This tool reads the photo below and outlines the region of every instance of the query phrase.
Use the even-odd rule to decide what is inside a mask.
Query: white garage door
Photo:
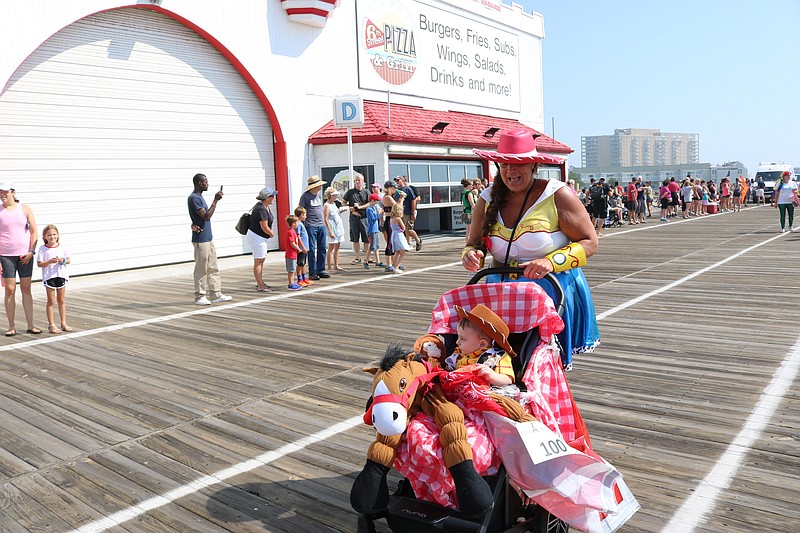
[[[39,227],[55,222],[73,257],[72,274],[106,271],[193,260],[187,198],[193,189],[191,178],[197,171],[207,174],[211,186],[205,196],[209,204],[221,184],[225,194],[211,222],[218,256],[234,255],[249,251],[243,238],[232,229],[238,217],[255,203],[255,196],[262,186],[275,184],[272,130],[263,107],[234,67],[202,37],[164,15],[140,9],[121,9],[89,16],[63,29],[40,46],[20,67],[0,95],[0,178],[13,182],[19,200],[32,206]]]

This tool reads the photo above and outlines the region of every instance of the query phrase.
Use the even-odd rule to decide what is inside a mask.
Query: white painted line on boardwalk
[[[733,260],[762,246],[787,235],[786,233],[782,233],[759,243],[742,250],[724,259],[666,285],[628,301],[597,315],[597,321],[602,320],[632,306],[675,287]]]
[[[377,277],[357,280],[307,289],[300,291],[284,293],[232,303],[204,307],[191,311],[154,317],[131,322],[116,324],[88,330],[75,332],[2,346],[0,346],[0,352],[18,350],[34,346],[58,342],[110,332],[133,328],[206,314],[222,313],[232,309],[261,304],[266,302],[298,297],[309,294],[341,289],[352,286],[412,275],[429,271],[461,265],[461,261],[416,269],[399,274],[388,274]]]
[[[348,430],[363,423],[363,416],[359,415],[274,450],[260,455],[255,458],[203,477],[158,496],[153,497],[109,516],[79,527],[72,533],[98,533],[122,524],[150,511],[168,504],[176,500],[260,467],[264,466],[283,457]]]
[[[671,533],[675,532],[690,533],[705,521],[706,516],[714,509],[716,501],[722,491],[728,488],[740,465],[753,444],[758,439],[800,371],[800,337],[789,352],[762,393],[756,405],[739,433],[694,492],[674,514],[669,523],[662,529],[662,533]]]

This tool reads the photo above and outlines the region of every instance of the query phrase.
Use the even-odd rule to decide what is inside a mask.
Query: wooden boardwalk
[[[427,328],[431,307],[442,292],[469,279],[457,265],[460,240],[438,237],[407,258],[408,274],[396,277],[356,268],[295,294],[282,289],[267,296],[254,292],[249,265],[223,271],[224,289],[235,301],[206,308],[193,306],[190,275],[157,276],[114,284],[74,280],[67,297],[74,335],[0,338],[0,532],[65,532],[89,524],[114,532],[227,531],[322,532],[355,531],[355,516],[348,501],[349,486],[362,465],[373,430],[355,422],[369,393],[370,377],[359,371],[378,357],[389,340],[410,343]],[[753,209],[678,223],[650,223],[609,231],[586,271],[601,321],[602,346],[593,354],[578,356],[570,381],[598,451],[621,471],[643,507],[621,531],[632,532],[687,531],[692,517],[709,509],[696,532],[797,531],[800,526],[800,397],[797,386],[798,310],[800,234],[777,235],[777,214],[772,208]],[[274,286],[284,287],[283,259],[274,253],[267,268]],[[720,492],[683,504],[701,488],[705,477]],[[102,277],[112,282],[124,274]]]

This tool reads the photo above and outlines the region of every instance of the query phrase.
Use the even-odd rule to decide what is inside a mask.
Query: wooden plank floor
[[[67,295],[74,335],[0,338],[0,531],[69,531],[205,479],[206,483],[146,512],[123,515],[110,532],[231,531],[319,532],[354,531],[356,521],[347,496],[373,434],[370,428],[358,424],[330,435],[326,429],[362,414],[371,378],[359,370],[378,358],[388,341],[411,342],[428,327],[431,307],[442,292],[465,282],[469,276],[455,264],[461,244],[456,237],[429,238],[422,251],[408,255],[408,275],[396,276],[355,268],[296,294],[280,289],[269,296],[254,292],[248,258],[224,261],[237,266],[223,271],[224,289],[235,301],[206,308],[192,306],[191,275],[169,275],[170,269],[156,269],[136,282],[124,274],[75,279]],[[707,475],[744,426],[764,390],[798,339],[796,296],[800,281],[797,265],[800,236],[791,233],[761,245],[777,235],[776,212],[766,207],[665,225],[653,219],[646,225],[610,230],[586,270],[601,320],[602,345],[595,353],[578,356],[570,381],[598,452],[620,469],[643,507],[621,531],[660,532]],[[697,531],[793,531],[800,527],[800,395],[794,381]],[[259,456],[263,464],[215,483],[206,477]],[[276,253],[268,259],[268,277],[274,286],[283,287],[282,258]],[[310,445],[265,459],[265,454],[320,433]],[[675,282],[675,286],[623,309],[618,306]]]

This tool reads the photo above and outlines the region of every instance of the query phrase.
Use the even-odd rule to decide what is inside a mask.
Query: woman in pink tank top
[[[33,324],[33,302],[31,290],[31,280],[37,241],[37,231],[35,219],[29,206],[17,202],[12,184],[6,182],[0,182],[0,250],[0,265],[5,292],[4,304],[9,326],[4,336],[16,336],[15,321],[16,302],[15,298],[17,275],[19,273],[19,284],[21,289],[23,308],[27,323],[27,332],[31,334],[39,334],[43,331]]]

